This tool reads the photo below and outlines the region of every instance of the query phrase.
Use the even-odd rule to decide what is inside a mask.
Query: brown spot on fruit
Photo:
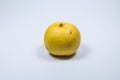
[[[69,34],[72,34],[72,31],[70,30]]]
[[[63,27],[63,24],[61,23],[57,26],[62,27]]]

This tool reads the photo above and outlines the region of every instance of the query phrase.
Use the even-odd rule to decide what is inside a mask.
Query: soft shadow
[[[44,46],[45,45],[41,45],[41,46],[36,48],[36,55],[39,59],[51,61],[55,61],[55,59],[60,60],[68,60],[74,57],[76,53],[72,54],[74,55],[66,56],[58,56],[52,55],[48,52]]]
[[[54,59],[49,55],[49,54],[45,47],[43,46],[45,45],[41,45],[37,47],[36,50],[36,55],[39,59],[46,60],[50,61]]]
[[[72,54],[74,55],[64,56],[59,56],[53,55],[49,53],[51,56],[57,59],[68,60],[72,58],[73,58],[76,53]]]
[[[90,51],[90,47],[84,44],[81,44],[81,45],[76,53],[75,57],[73,58],[75,59],[79,59],[86,58],[89,54],[90,56],[91,49]]]
[[[44,45],[39,46],[36,51],[37,51],[36,54],[36,55],[39,59],[51,61],[55,61],[56,59],[59,60],[67,60],[71,59],[75,60],[85,58],[89,55],[90,51],[90,49],[87,45],[83,44],[81,44],[81,45],[76,53],[73,54],[75,55],[67,56],[68,57],[64,56],[58,56],[52,55],[48,52],[44,46]]]

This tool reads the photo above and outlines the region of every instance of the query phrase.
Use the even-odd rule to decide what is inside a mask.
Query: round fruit
[[[51,24],[47,29],[44,36],[44,43],[46,48],[49,52],[51,54],[57,56],[69,56],[74,54],[78,48],[80,44],[81,38],[79,30],[73,25],[73,24],[65,22],[56,22],[52,24]]]

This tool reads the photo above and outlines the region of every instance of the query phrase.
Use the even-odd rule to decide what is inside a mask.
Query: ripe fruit
[[[56,22],[52,24],[47,28],[47,29],[44,36],[44,43],[46,48],[49,52],[51,54],[57,56],[69,56],[74,54],[78,48],[81,40],[80,33],[79,31],[73,24],[65,22]]]

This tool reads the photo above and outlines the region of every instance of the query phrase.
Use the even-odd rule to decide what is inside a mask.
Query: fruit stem
[[[63,24],[61,23],[57,26],[62,27],[63,27]]]

